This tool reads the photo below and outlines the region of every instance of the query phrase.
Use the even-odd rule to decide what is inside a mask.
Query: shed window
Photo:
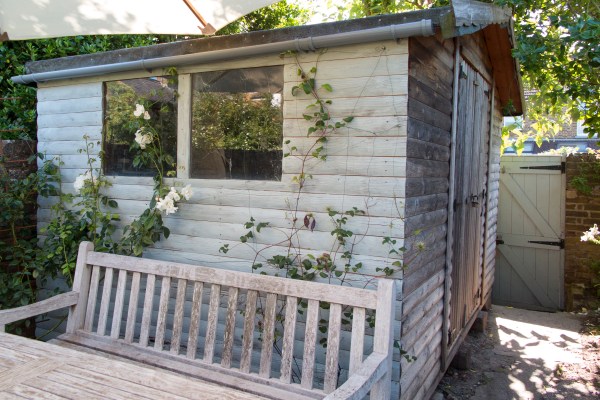
[[[134,118],[133,113],[137,102],[145,105],[151,116],[150,122],[160,134],[164,150],[175,159],[177,146],[176,138],[177,134],[177,82],[173,77],[161,76],[159,77],[142,78],[105,82],[104,161],[104,172],[108,175],[121,175],[125,176],[136,175],[153,175],[155,171],[150,168],[137,168],[133,167],[134,154],[129,149],[134,140],[136,128],[133,122]]]
[[[282,118],[283,66],[250,68],[197,73],[193,75],[191,150],[191,163],[190,174],[192,178],[262,180],[280,180],[282,169]]]

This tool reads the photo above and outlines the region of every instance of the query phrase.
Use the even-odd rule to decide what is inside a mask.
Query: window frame
[[[286,70],[289,64],[279,56],[269,56],[258,59],[234,61],[226,65],[219,63],[185,67],[178,70],[179,88],[177,131],[177,178],[190,182],[201,182],[198,186],[229,188],[233,189],[240,188],[262,190],[269,188],[280,190],[285,187],[285,167],[284,158],[282,162],[282,180],[255,180],[225,179],[191,178],[191,143],[192,121],[193,73],[207,72],[248,68],[255,68],[275,66],[283,66],[284,74],[282,101],[283,124],[285,128],[286,95],[290,90],[289,83],[286,79]],[[282,149],[284,146],[286,134],[283,128],[282,137]]]
[[[287,187],[289,179],[286,179],[285,164],[285,157],[282,161],[282,175],[281,180],[253,180],[190,178],[191,154],[193,79],[193,73],[249,68],[256,68],[272,66],[283,66],[284,74],[282,101],[283,124],[285,129],[285,120],[286,94],[291,91],[291,83],[286,79],[288,68],[293,67],[294,72],[298,68],[294,65],[290,65],[289,60],[278,55],[267,55],[260,57],[242,60],[234,60],[224,64],[223,62],[198,65],[184,66],[177,69],[178,85],[177,127],[176,132],[177,143],[176,150],[176,179],[182,180],[195,186],[211,188],[254,190],[283,190]],[[161,75],[158,71],[153,73],[129,74],[125,76],[115,76],[105,80],[102,83],[116,80],[142,78]],[[129,180],[140,179],[140,177],[113,175],[106,175],[115,178]],[[283,128],[282,137],[282,149],[286,139],[286,132]],[[104,133],[104,121],[102,129]],[[104,134],[101,139],[104,141]]]
[[[107,139],[107,129],[106,114],[108,110],[107,93],[108,95],[108,84],[116,82],[139,79],[149,79],[157,77],[163,77],[167,76],[166,70],[161,74],[152,73],[136,75],[130,75],[122,76],[116,75],[112,76],[108,79],[101,81],[102,105],[101,150],[106,153]],[[114,179],[131,178],[138,179],[143,178],[152,179],[153,173],[134,175],[114,173],[114,170],[107,174],[107,166],[106,164],[108,160],[105,154],[102,158],[100,168],[103,176],[110,177]],[[178,116],[176,121],[175,138],[179,144],[178,130],[179,122],[179,118]],[[179,98],[177,98],[177,111],[179,114]],[[177,148],[174,155],[176,164],[177,164]],[[179,81],[175,90],[179,91]],[[131,132],[132,138],[133,139],[134,132]],[[131,110],[133,111],[134,107],[132,106]],[[133,114],[130,115],[133,119]]]

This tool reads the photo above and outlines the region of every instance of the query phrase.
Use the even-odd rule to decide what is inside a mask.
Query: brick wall
[[[566,180],[567,179],[565,234],[565,282],[566,300],[565,305],[567,310],[576,310],[583,307],[590,308],[598,307],[600,303],[595,285],[600,284],[600,270],[593,271],[592,266],[594,262],[600,264],[600,245],[580,241],[580,236],[595,223],[600,224],[600,160],[593,155],[584,154],[571,156],[567,158]],[[576,189],[575,181],[583,177],[587,180],[587,186],[592,190],[588,195]]]

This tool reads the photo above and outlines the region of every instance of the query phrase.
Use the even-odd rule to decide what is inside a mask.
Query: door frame
[[[453,99],[453,110],[451,140],[450,173],[447,230],[446,265],[445,276],[442,333],[441,370],[445,371],[448,367],[450,362],[458,350],[459,345],[477,317],[477,312],[467,321],[462,330],[451,342],[449,334],[451,326],[450,320],[452,284],[454,233],[454,223],[455,219],[454,204],[456,184],[455,180],[456,168],[458,123],[460,74],[462,62],[468,65],[489,85],[489,121],[487,135],[482,136],[481,140],[488,139],[487,158],[485,164],[487,171],[479,176],[487,178],[483,186],[485,192],[481,204],[485,204],[485,210],[481,214],[481,218],[485,218],[481,239],[482,245],[487,244],[487,238],[484,231],[487,227],[488,207],[488,195],[490,187],[490,168],[494,122],[495,96],[496,92],[495,81],[487,82],[476,69],[469,65],[467,60],[461,56],[460,39],[455,37]],[[479,269],[481,273],[480,280],[480,294],[479,303],[476,308],[480,308],[483,302],[484,288],[484,265],[487,245],[482,250],[481,264]]]

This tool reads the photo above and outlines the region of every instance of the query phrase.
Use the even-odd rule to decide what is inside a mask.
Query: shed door
[[[498,240],[495,278],[493,287],[492,298],[495,304],[506,305],[529,309],[555,311],[564,307],[564,240],[565,185],[564,160],[561,156],[503,156],[501,162],[498,229]]]
[[[491,99],[490,86],[481,75],[467,64],[462,61],[459,79],[458,117],[456,146],[454,218],[451,295],[450,302],[450,325],[448,343],[451,348],[477,312],[481,303],[481,291],[482,287],[484,230],[482,217],[485,213],[486,196],[485,192],[487,173]]]

